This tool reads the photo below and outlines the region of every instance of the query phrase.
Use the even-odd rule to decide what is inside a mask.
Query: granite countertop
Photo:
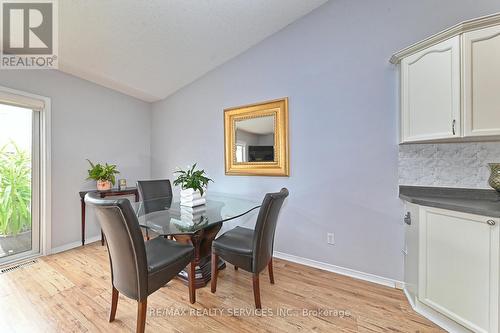
[[[420,205],[444,209],[491,217],[500,217],[500,193],[493,190],[473,189],[450,188],[434,187],[406,186],[399,186],[399,197],[403,200]]]

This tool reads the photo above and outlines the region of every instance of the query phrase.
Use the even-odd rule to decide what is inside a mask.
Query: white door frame
[[[0,86],[0,102],[3,96],[11,97],[18,102],[19,106],[27,105],[24,107],[33,108],[28,105],[43,103],[43,108],[36,112],[40,112],[40,143],[40,157],[39,161],[40,177],[39,183],[40,189],[40,205],[39,209],[40,213],[40,251],[32,256],[47,255],[51,253],[51,98],[34,94],[2,86]]]

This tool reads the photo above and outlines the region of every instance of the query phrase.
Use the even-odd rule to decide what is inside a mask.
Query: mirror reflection
[[[274,131],[275,117],[273,114],[268,116],[235,121],[235,128],[236,134],[235,138],[236,162],[240,163],[257,162],[271,162],[275,161],[275,135]]]

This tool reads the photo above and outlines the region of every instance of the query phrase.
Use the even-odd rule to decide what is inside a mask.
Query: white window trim
[[[0,86],[0,97],[8,102],[10,98],[16,99],[24,104],[26,102],[25,106],[32,108],[41,105],[40,116],[40,255],[44,256],[51,253],[51,98],[29,93],[2,86]]]

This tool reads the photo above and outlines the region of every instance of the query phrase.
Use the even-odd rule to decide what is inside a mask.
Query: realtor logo
[[[36,1],[6,0],[0,0],[1,8],[1,35],[2,39],[1,43],[0,64],[0,69],[48,69],[57,68],[57,3],[53,0]]]

